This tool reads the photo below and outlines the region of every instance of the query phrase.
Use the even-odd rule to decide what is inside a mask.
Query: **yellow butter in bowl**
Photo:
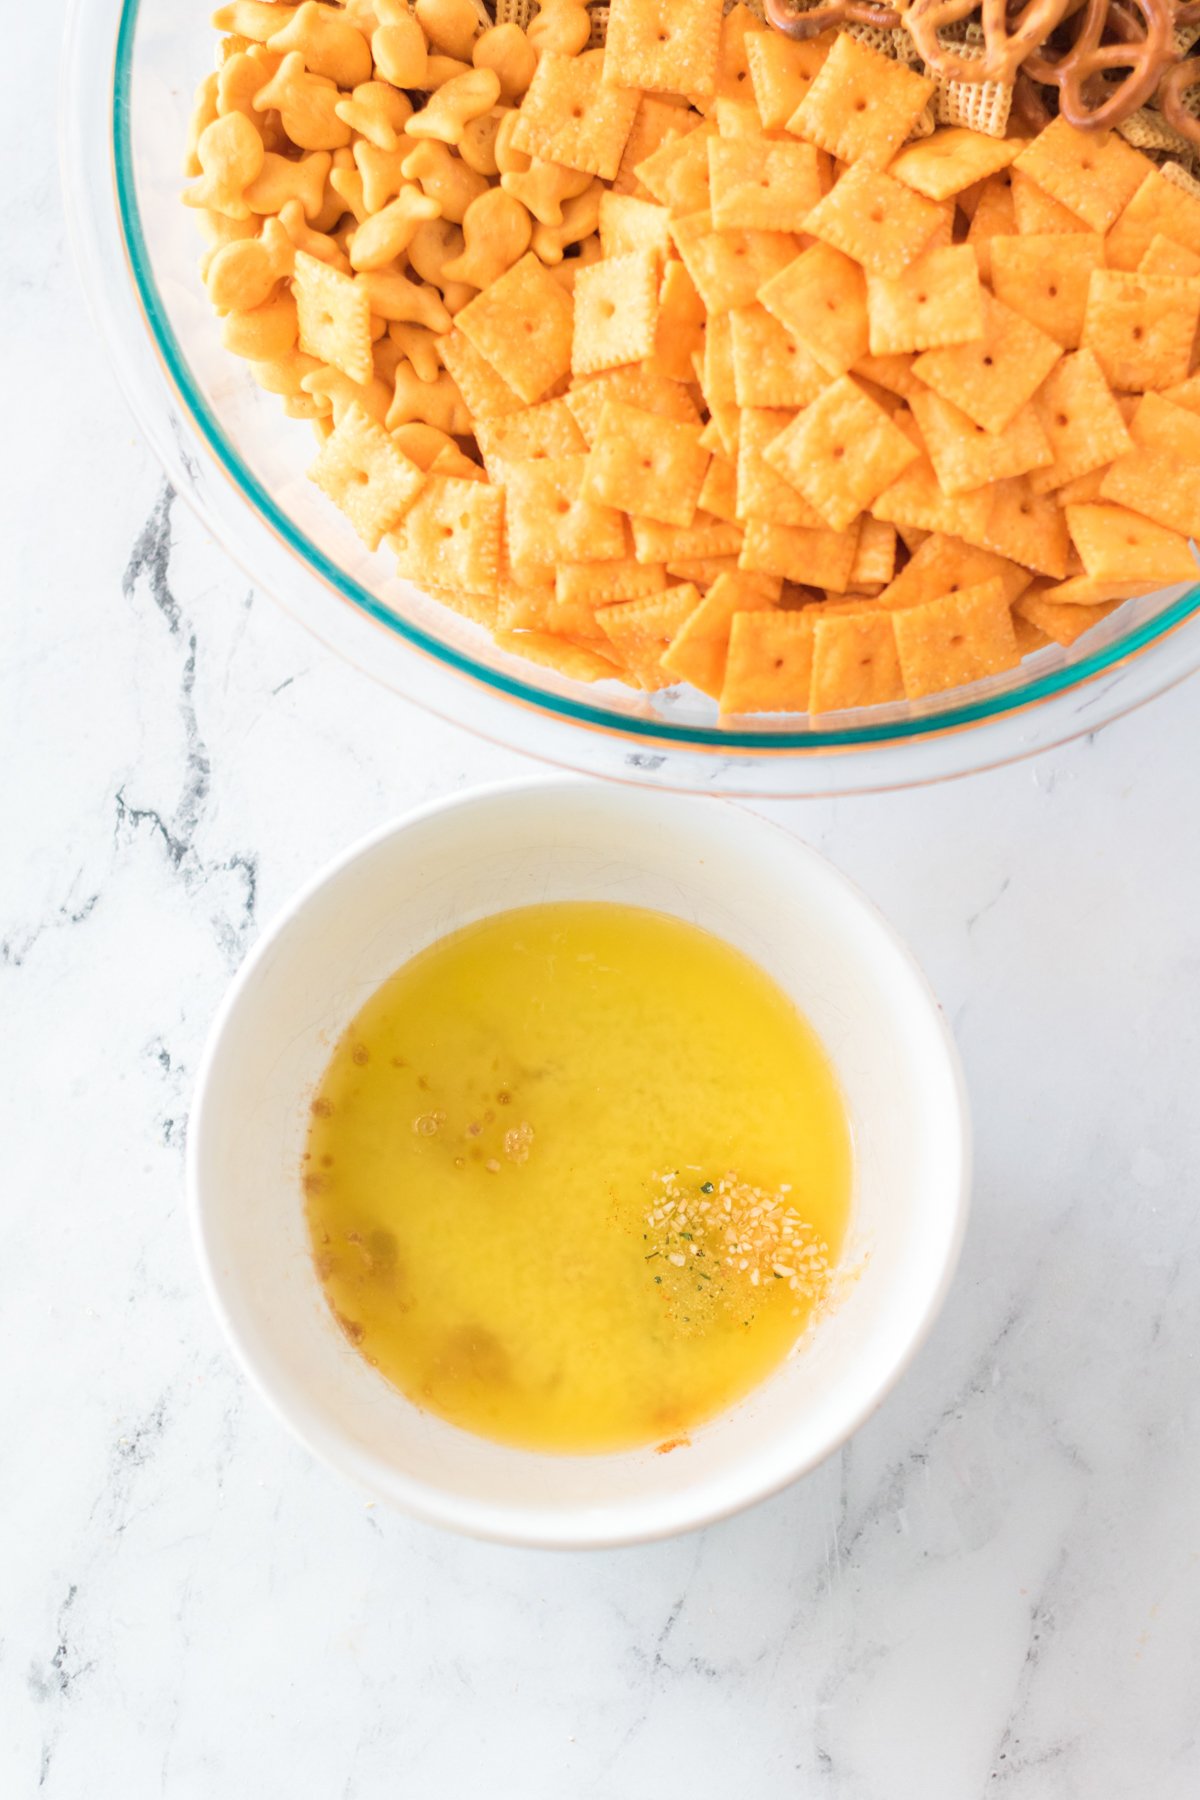
[[[523,1448],[581,1453],[674,1443],[751,1391],[784,1360],[826,1297],[850,1213],[852,1151],[845,1105],[821,1043],[790,1000],[754,963],[720,939],[673,916],[620,904],[558,902],[492,915],[425,949],[374,993],[340,1039],[314,1097],[302,1178],[313,1254],[328,1303],[353,1347],[416,1404],[478,1435]]]

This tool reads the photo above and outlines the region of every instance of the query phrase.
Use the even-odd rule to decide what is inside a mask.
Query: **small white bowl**
[[[358,844],[307,885],[264,934],[237,976],[214,1024],[199,1076],[189,1135],[188,1187],[203,1279],[234,1350],[261,1394],[312,1451],[383,1499],[425,1520],[495,1540],[547,1547],[609,1546],[653,1539],[699,1526],[762,1499],[817,1466],[869,1416],[908,1364],[940,1307],[958,1257],[969,1197],[969,1119],[959,1064],[944,1016],[911,956],[873,906],[840,873],[792,836],[730,802],[554,778],[494,786],[425,807]],[[669,1456],[650,1449],[599,1456],[550,1456],[493,1445],[419,1410],[350,1349],[328,1313],[310,1256],[298,1177],[311,1095],[338,1036],[378,984],[422,947],[485,914],[554,899],[610,900],[659,909],[708,928],[752,957],[789,993],[820,1035],[838,1073],[852,1122],[856,1162],[854,1210],[842,1265],[855,1274],[776,1374]]]

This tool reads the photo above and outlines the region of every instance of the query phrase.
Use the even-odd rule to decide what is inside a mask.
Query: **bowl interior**
[[[159,443],[217,531],[252,572],[319,631],[392,685],[480,728],[589,768],[602,759],[578,732],[553,744],[546,733],[564,721],[600,727],[660,751],[703,752],[706,764],[741,751],[794,753],[835,748],[866,753],[903,745],[906,771],[838,773],[827,758],[808,776],[758,777],[717,764],[717,783],[747,792],[893,784],[956,770],[973,753],[932,748],[936,734],[993,723],[1075,691],[1169,631],[1200,604],[1200,589],[1174,588],[1127,604],[1069,649],[1046,648],[1014,670],[930,700],[826,716],[815,725],[797,716],[755,716],[718,730],[713,702],[689,688],[642,696],[611,682],[586,687],[503,653],[482,630],[395,577],[386,554],[368,554],[347,522],[304,477],[314,451],[311,438],[224,348],[196,268],[202,246],[193,216],[179,204],[181,155],[195,82],[213,64],[214,34],[205,17],[159,0],[96,0],[77,14],[76,30],[92,37],[107,17],[116,31],[115,105],[111,122],[119,234],[153,345],[183,407]],[[605,760],[633,779],[697,779],[677,762],[664,774],[624,749]],[[995,761],[1039,747],[1021,724],[981,760]],[[198,475],[181,432],[198,440],[215,457],[221,482]],[[474,706],[460,679],[441,689],[447,671],[470,678],[488,691]],[[511,705],[513,699],[537,710],[542,732],[529,744],[532,728]],[[1095,705],[1085,720],[1057,727],[1059,736],[1097,724]],[[440,667],[424,671],[412,648],[426,651]],[[499,697],[504,701],[499,720],[485,710]],[[104,268],[104,280],[124,278],[121,270]],[[85,215],[77,222],[85,233],[97,230]]]
[[[871,907],[829,865],[772,825],[729,805],[560,781],[492,790],[430,811],[368,843],[298,902],[241,974],[214,1040],[192,1127],[193,1182],[203,1256],[218,1305],[241,1356],[270,1399],[312,1448],[381,1495],[422,1515],[486,1535],[533,1542],[607,1542],[658,1535],[727,1512],[813,1466],[868,1412],[905,1360],[936,1307],[955,1254],[964,1208],[965,1123],[956,1064],[938,1009],[916,968]],[[300,1197],[300,1165],[310,1096],[338,1034],[378,984],[421,947],[483,914],[556,898],[622,901],[670,912],[716,933],[754,958],[791,994],[825,1041],[845,1093],[854,1133],[857,1189],[844,1266],[854,1273],[834,1307],[771,1380],[669,1457],[648,1450],[596,1457],[557,1457],[496,1447],[418,1410],[356,1356],[330,1319],[311,1263]]]

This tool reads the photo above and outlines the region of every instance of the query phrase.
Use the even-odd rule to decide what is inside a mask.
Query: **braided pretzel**
[[[938,32],[946,27],[961,22],[976,10],[977,0],[914,0],[902,21],[931,71],[946,79],[976,83],[990,80],[1011,85],[1023,61],[1042,44],[1066,14],[1070,0],[1026,0],[1026,4],[1012,9],[1011,24],[1006,0],[983,0],[980,10],[984,41],[983,56],[966,54],[941,42]]]
[[[1099,131],[1113,128],[1146,103],[1159,87],[1163,75],[1176,56],[1171,35],[1176,17],[1170,0],[1133,0],[1117,5],[1111,0],[1087,0],[1078,29],[1070,46],[1059,54],[1035,47],[1026,58],[1025,69],[1034,81],[1059,88],[1059,112],[1075,129]],[[1106,44],[1102,40],[1110,24],[1126,41]],[[1111,71],[1128,71],[1113,87],[1102,80]],[[1145,28],[1140,36],[1136,35],[1139,23]]]
[[[1200,56],[1177,63],[1163,78],[1159,90],[1159,104],[1163,115],[1170,125],[1193,144],[1200,145],[1200,120],[1183,105],[1185,93],[1200,84]]]
[[[765,0],[765,13],[768,23],[778,31],[794,39],[810,39],[830,27],[849,23],[874,26],[885,31],[897,28],[901,22],[900,14],[891,8],[868,0],[819,0],[816,5],[804,9],[788,4],[788,0]]]

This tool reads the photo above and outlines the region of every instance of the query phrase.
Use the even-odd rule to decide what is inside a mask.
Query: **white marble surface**
[[[50,160],[31,186],[0,188],[4,242],[26,256],[0,259],[7,428],[0,438],[5,648],[0,672],[0,1016],[3,1020],[0,1455],[0,1794],[65,1799],[726,1800],[761,1794],[807,1800],[1190,1800],[1200,1789],[1200,1182],[1199,688],[1187,685],[1149,710],[1038,763],[907,796],[774,808],[869,890],[913,944],[956,1022],[978,1119],[978,1197],[963,1266],[941,1324],[897,1394],[839,1458],[767,1507],[703,1534],[642,1551],[552,1557],[462,1543],[373,1508],[289,1441],[233,1369],[197,1288],[180,1189],[189,1086],[212,1009],[263,919],[330,853],[411,802],[528,765],[410,710],[333,660],[247,583],[168,494],[109,380],[68,266]],[[37,34],[53,52],[54,7]]]

